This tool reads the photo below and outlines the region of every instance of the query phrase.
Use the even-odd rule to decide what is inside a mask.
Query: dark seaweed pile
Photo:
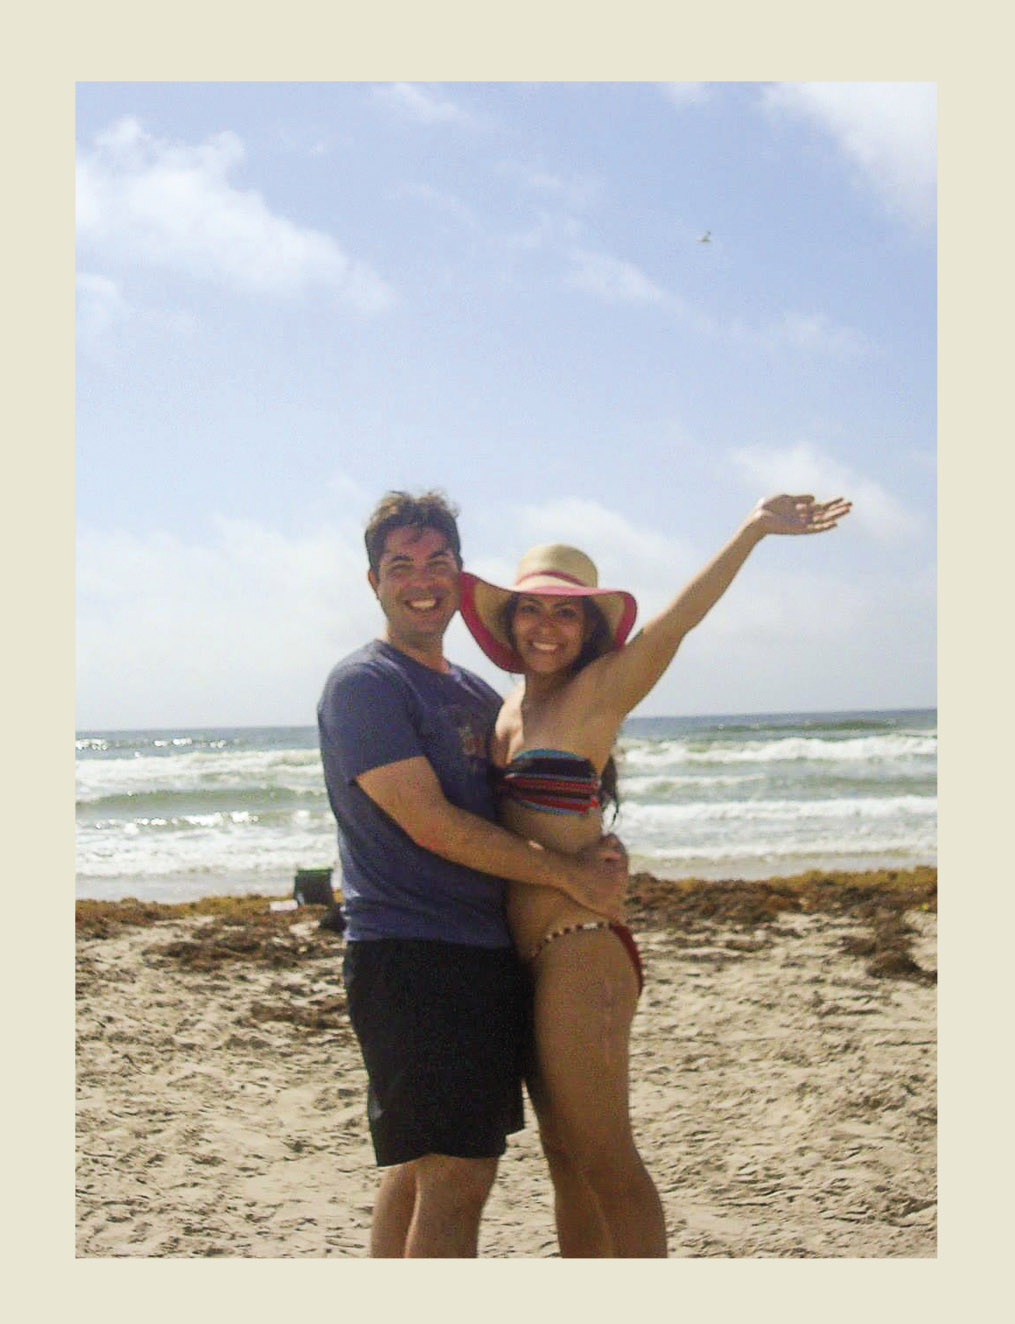
[[[716,882],[660,880],[645,872],[632,876],[629,893],[628,916],[633,928],[665,928],[674,931],[677,941],[700,942],[703,933],[720,926],[782,937],[793,933],[778,922],[788,914],[826,914],[853,919],[863,924],[868,932],[843,938],[842,945],[847,954],[867,959],[866,972],[874,977],[908,979],[929,983],[936,983],[937,972],[920,968],[911,955],[911,942],[917,931],[905,916],[914,911],[937,913],[937,869],[929,866],[908,870],[886,870],[856,873],[814,871],[792,877],[753,881],[732,880]],[[731,950],[749,951],[751,944],[734,937],[726,941]]]
[[[691,945],[719,927],[743,931],[725,938],[729,952],[746,953],[775,938],[793,933],[779,922],[789,914],[826,914],[858,920],[866,931],[843,938],[843,950],[866,961],[867,973],[876,977],[936,982],[936,971],[923,970],[913,959],[910,946],[915,930],[905,917],[912,911],[937,912],[937,869],[924,867],[911,870],[886,870],[864,873],[812,872],[791,877],[752,881],[661,880],[645,872],[631,876],[627,918],[634,929],[670,930],[677,945]],[[208,921],[186,937],[148,948],[147,956],[194,970],[211,971],[250,961],[282,970],[323,958],[334,960],[342,937],[318,924],[327,912],[325,906],[302,906],[295,911],[271,912],[268,896],[212,897],[185,903],[142,902],[134,898],[113,902],[81,900],[76,903],[76,925],[79,936],[106,939],[128,927],[152,927],[192,916],[206,916]],[[306,932],[307,919],[319,921],[312,935]]]

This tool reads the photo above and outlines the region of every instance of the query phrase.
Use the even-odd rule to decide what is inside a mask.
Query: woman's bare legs
[[[558,1144],[596,1197],[615,1257],[664,1257],[667,1252],[664,1218],[659,1197],[634,1145],[628,1109],[628,1045],[630,1028],[637,1002],[637,981],[627,953],[613,933],[602,930],[564,935],[544,947],[535,964],[534,1012],[536,1049],[540,1074],[541,1126],[551,1138],[551,1150]],[[565,1225],[561,1243],[589,1245],[595,1240],[588,1201],[564,1170]]]
[[[571,1156],[557,1130],[550,1105],[539,1080],[530,1078],[526,1084],[539,1122],[540,1140],[550,1173],[554,1191],[554,1209],[558,1243],[561,1256],[565,1258],[597,1258],[614,1256],[612,1241],[597,1196],[580,1168]]]

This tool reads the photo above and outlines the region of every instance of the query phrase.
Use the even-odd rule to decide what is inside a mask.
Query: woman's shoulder
[[[557,703],[552,722],[548,724],[545,733],[550,738],[537,742],[546,746],[574,752],[590,759],[595,766],[602,767],[616,740],[623,717],[608,700],[604,684],[604,675],[599,663],[604,659],[597,659],[575,675],[557,697]]]

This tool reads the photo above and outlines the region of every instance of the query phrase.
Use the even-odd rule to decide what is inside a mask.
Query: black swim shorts
[[[343,969],[350,1017],[368,1072],[368,1119],[378,1165],[387,1167],[433,1153],[468,1158],[497,1158],[505,1152],[507,1135],[524,1128],[521,1082],[524,1042],[528,1027],[528,985],[521,965],[512,949],[488,949],[427,940],[388,939],[348,942]]]

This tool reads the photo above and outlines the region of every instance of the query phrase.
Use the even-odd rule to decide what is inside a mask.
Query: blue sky
[[[379,613],[365,582],[361,526],[384,489],[442,487],[460,506],[466,565],[503,583],[530,543],[574,541],[595,557],[603,582],[630,588],[651,613],[732,533],[758,497],[783,489],[853,497],[854,515],[825,538],[767,540],[640,710],[644,714],[922,706],[935,703],[936,100],[933,85],[916,83],[379,83],[78,84],[77,313],[78,727],[308,723],[330,663],[379,631]],[[457,621],[448,634],[448,654],[506,688]]]

